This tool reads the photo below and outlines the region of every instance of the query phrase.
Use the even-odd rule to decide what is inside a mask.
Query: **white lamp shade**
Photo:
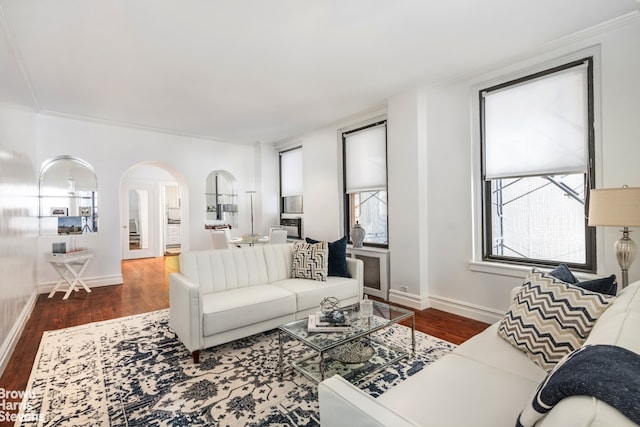
[[[594,189],[590,191],[589,217],[588,222],[589,226],[609,226],[632,227],[640,227],[640,188],[622,187],[620,188],[598,189]]]

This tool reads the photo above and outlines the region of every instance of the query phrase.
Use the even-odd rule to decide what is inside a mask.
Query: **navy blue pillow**
[[[554,269],[548,273],[550,275],[557,279],[558,279],[566,283],[577,284],[579,281],[572,273],[566,264],[560,264]]]
[[[580,282],[572,273],[566,264],[561,264],[547,274],[566,283],[574,284],[579,287],[587,290],[613,296],[616,296],[617,292],[617,285],[616,276],[612,275],[608,277],[584,281]]]
[[[576,284],[578,286],[584,289],[608,295],[615,296],[617,295],[617,282],[615,274],[605,278],[601,278],[580,282]]]
[[[334,276],[351,278],[347,268],[346,254],[347,238],[345,235],[344,237],[334,242],[328,243],[328,276]],[[318,240],[312,239],[307,237],[306,242],[311,244],[320,242]]]

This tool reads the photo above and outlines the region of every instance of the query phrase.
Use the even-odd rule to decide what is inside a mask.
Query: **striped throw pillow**
[[[509,310],[499,324],[498,334],[509,343],[526,353],[528,357],[545,370],[549,371],[566,355],[578,348],[584,343],[597,319],[608,307],[615,297],[594,292],[561,281],[534,269],[528,275],[521,289],[511,303]]]

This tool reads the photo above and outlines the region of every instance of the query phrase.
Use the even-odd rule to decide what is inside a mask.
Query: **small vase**
[[[361,226],[357,220],[356,222],[352,229],[351,230],[351,239],[353,243],[353,247],[355,248],[359,248],[363,247],[363,243],[365,235],[365,230]]]

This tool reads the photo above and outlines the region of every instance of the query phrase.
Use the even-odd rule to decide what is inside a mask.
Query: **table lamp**
[[[620,188],[592,189],[590,193],[588,226],[615,226],[622,227],[622,237],[616,241],[614,248],[616,256],[622,272],[622,289],[628,285],[628,270],[634,259],[637,251],[635,242],[629,238],[629,227],[640,227],[640,188],[631,188],[626,185]]]

